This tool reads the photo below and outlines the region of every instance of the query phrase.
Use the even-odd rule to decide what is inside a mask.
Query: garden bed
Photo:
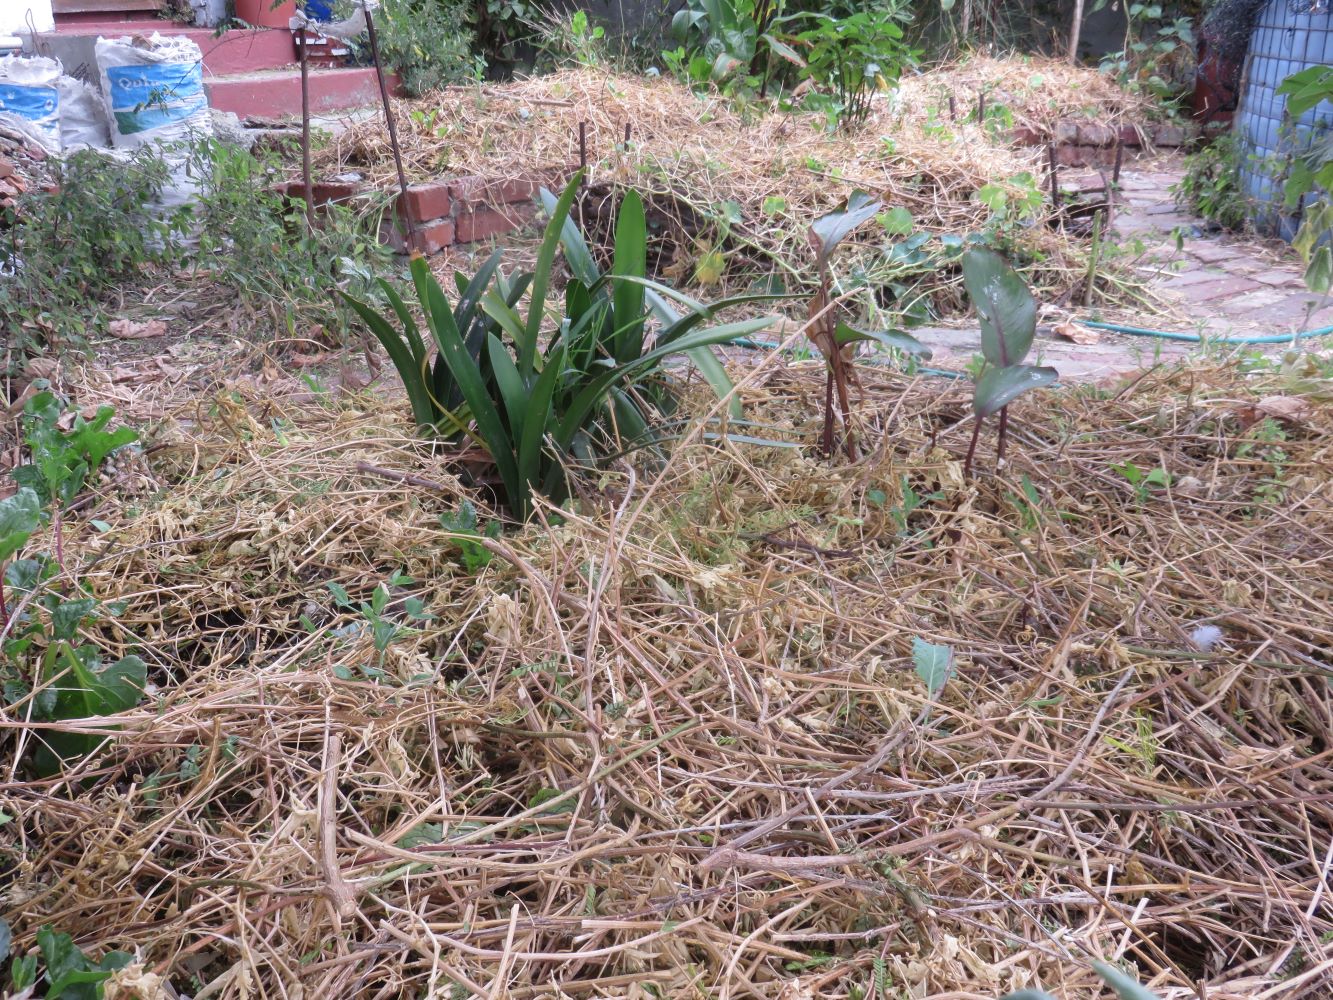
[[[97,633],[111,651],[136,647],[149,665],[154,700],[117,718],[113,749],[49,782],[10,777],[0,796],[16,950],[51,922],[93,955],[114,946],[134,953],[137,996],[162,997],[155,975],[194,995],[717,997],[992,996],[1030,984],[1092,996],[1091,956],[1121,962],[1169,999],[1252,1000],[1317,996],[1333,965],[1329,909],[1321,903],[1333,814],[1326,764],[1331,715],[1327,474],[1333,426],[1314,379],[1203,364],[1103,390],[1067,390],[1014,404],[1010,466],[961,478],[969,393],[954,384],[865,370],[859,434],[874,450],[854,467],[687,431],[666,467],[618,464],[587,480],[573,504],[503,538],[468,541],[440,523],[468,501],[448,453],[414,436],[403,403],[375,391],[323,396],[292,382],[146,361],[55,378],[81,406],[110,401],[127,421],[150,428],[149,455],[67,523],[64,554],[99,598],[127,602]],[[767,435],[814,447],[823,373],[771,356],[740,374],[748,415]],[[331,583],[359,601],[389,584],[388,621],[405,626],[378,650],[372,621],[336,602]],[[1262,431],[1263,399],[1308,393],[1307,404]],[[1116,468],[1165,472],[1147,486]],[[433,618],[407,619],[409,597]]]

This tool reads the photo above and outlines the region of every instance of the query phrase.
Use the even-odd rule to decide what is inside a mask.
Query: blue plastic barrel
[[[1299,215],[1284,210],[1282,184],[1294,156],[1308,149],[1315,138],[1333,126],[1333,107],[1324,102],[1291,124],[1285,118],[1286,98],[1277,96],[1276,90],[1289,75],[1315,65],[1333,65],[1333,9],[1328,0],[1270,0],[1259,16],[1250,44],[1240,106],[1235,126],[1242,159],[1240,169],[1242,190],[1248,201],[1254,225],[1259,232],[1292,240],[1299,226]]]

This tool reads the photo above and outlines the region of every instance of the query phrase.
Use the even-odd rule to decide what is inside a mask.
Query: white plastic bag
[[[203,86],[201,50],[197,44],[183,36],[164,37],[156,33],[149,38],[97,39],[95,53],[107,107],[112,145],[127,149],[153,145],[161,150],[172,175],[160,198],[161,208],[171,210],[195,201],[202,182],[192,151],[193,142],[212,136],[212,120]]]
[[[61,148],[59,114],[60,96],[58,81],[62,73],[60,61],[51,58],[14,56],[0,59],[0,124],[21,134],[50,154],[58,154]]]
[[[111,145],[105,105],[99,92],[93,87],[73,77],[61,76],[59,80],[60,101],[59,110],[61,146],[65,154],[88,148],[105,148]]]
[[[98,39],[95,46],[96,59],[107,104],[112,143],[120,147],[137,147],[152,143],[159,145],[187,142],[194,138],[211,135],[211,121],[203,85],[201,50],[197,44],[183,36],[165,38],[155,32],[150,38]]]

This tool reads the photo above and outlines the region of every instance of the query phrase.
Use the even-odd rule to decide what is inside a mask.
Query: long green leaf
[[[588,248],[586,242],[573,218],[567,218],[561,228],[561,240],[566,260],[572,275],[589,287],[594,287],[601,276],[596,262]],[[542,189],[539,196],[548,216],[554,217],[558,203],[557,197],[546,189]]]
[[[631,191],[622,199],[617,220],[612,274],[618,279],[646,277],[647,226],[642,200],[637,192]],[[616,360],[623,363],[642,353],[644,337],[644,312],[645,288],[633,281],[617,280],[613,290],[614,320],[617,328],[613,353]]]
[[[546,363],[533,389],[518,450],[518,463],[520,479],[524,489],[526,502],[530,503],[530,491],[540,478],[541,451],[546,434],[553,429],[552,410],[552,400],[556,387],[565,367],[565,356],[562,348],[558,347],[546,357]]]
[[[534,271],[525,336],[518,346],[518,367],[525,380],[534,369],[537,345],[543,320],[547,294],[554,266],[555,257],[561,242],[561,230],[568,219],[572,204],[582,184],[583,173],[580,169],[574,176],[557,202],[547,226]]]
[[[527,390],[511,357],[499,339],[493,333],[487,337],[487,348],[491,367],[508,415],[511,436],[512,440],[521,440],[527,406]]]
[[[461,341],[461,333],[458,329],[445,292],[430,270],[425,257],[414,257],[410,263],[410,270],[428,325],[438,349],[443,350],[443,341],[447,336]]]
[[[728,404],[729,416],[734,420],[743,420],[744,412],[740,398],[733,393],[734,385],[720,362],[709,347],[698,347],[685,352],[720,399],[731,397]],[[646,293],[649,308],[663,326],[669,328],[680,322],[681,317],[656,291],[649,289]]]
[[[437,414],[425,384],[424,375],[411,350],[401,337],[376,310],[352,296],[342,293],[344,299],[363,320],[388,353],[404,384],[415,421],[420,428],[433,427]]]
[[[734,393],[735,386],[721,363],[709,346],[690,348],[685,352],[704,379],[719,398],[728,400],[728,412],[731,418],[738,420],[744,417],[744,409],[739,396]]]
[[[497,248],[463,289],[454,310],[455,324],[468,346],[469,352],[475,356],[480,352],[480,342],[485,330],[476,324],[480,299],[490,286],[501,261],[503,251]]]
[[[419,367],[427,352],[416,322],[404,300],[390,282],[381,279],[380,285],[402,327],[403,334],[412,352],[413,358]]]
[[[499,294],[498,290],[492,289],[485,294],[481,301],[481,308],[508,334],[515,344],[520,343],[525,335],[525,327],[521,316],[515,307]]]
[[[518,477],[513,440],[506,432],[500,413],[490,395],[476,360],[472,358],[457,331],[452,325],[441,331],[439,348],[467,403],[480,436],[497,467],[511,504],[522,506],[523,491]]]
[[[1026,283],[1001,256],[985,248],[973,248],[963,255],[962,266],[965,286],[976,306],[981,329],[982,352],[987,361],[1002,369],[1024,361],[1034,339],[1036,326],[1036,303]]]
[[[871,331],[854,328],[843,322],[838,322],[835,333],[835,339],[838,344],[844,345],[860,341],[872,341],[918,357],[931,358],[931,351],[914,337],[902,331],[892,329],[880,331]]]
[[[1053,384],[1059,378],[1055,368],[1026,365],[1014,365],[1007,368],[988,368],[976,382],[973,404],[974,415],[979,419],[983,419],[997,412],[1025,392]]]
[[[653,365],[669,356],[695,348],[724,343],[753,334],[771,324],[771,318],[758,318],[695,331],[680,338],[672,344],[660,346],[646,352],[637,359],[609,370],[588,383],[576,397],[564,414],[556,434],[557,445],[562,449],[568,448],[578,430],[582,427],[592,411],[605,399],[608,389],[617,382],[630,379],[637,371]]]

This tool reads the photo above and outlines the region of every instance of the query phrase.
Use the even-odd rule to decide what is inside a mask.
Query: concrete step
[[[301,89],[299,68],[231,74],[206,78],[205,83],[211,106],[216,109],[233,112],[243,119],[250,117],[269,118],[298,117],[301,109]],[[310,72],[310,104],[312,114],[323,114],[372,106],[380,100],[377,80],[373,68],[312,68]]]
[[[93,78],[94,47],[97,37],[118,37],[136,33],[148,35],[157,32],[165,36],[184,36],[198,44],[202,53],[205,78],[287,67],[295,63],[297,56],[295,44],[290,31],[278,29],[234,29],[218,34],[213,29],[184,27],[158,18],[152,21],[107,21],[59,26],[56,31],[36,34],[33,46],[37,52],[59,58],[68,72],[85,79]]]

